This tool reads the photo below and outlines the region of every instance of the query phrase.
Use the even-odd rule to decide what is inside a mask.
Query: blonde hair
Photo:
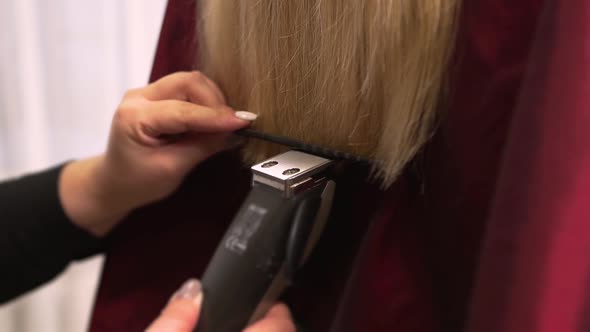
[[[253,127],[261,131],[289,137],[378,160],[374,174],[386,186],[392,183],[407,163],[411,160],[430,137],[452,49],[459,0],[203,0],[200,7],[201,68],[224,90],[230,106],[260,114]],[[280,147],[253,139],[245,148],[244,155],[248,161],[259,161],[280,152]]]

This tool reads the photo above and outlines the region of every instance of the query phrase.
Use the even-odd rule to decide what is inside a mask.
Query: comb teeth
[[[349,153],[336,150],[330,149],[316,145],[304,143],[294,139],[286,137],[264,133],[248,128],[236,131],[235,134],[245,137],[255,138],[271,142],[290,147],[290,148],[329,159],[336,160],[347,160],[357,162],[370,164],[371,160]]]

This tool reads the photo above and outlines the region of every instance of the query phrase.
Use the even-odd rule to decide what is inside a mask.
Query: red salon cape
[[[291,307],[294,317],[311,331],[383,331],[578,332],[590,330],[590,6],[587,0],[464,0],[452,74],[450,105],[441,117],[436,135],[393,187],[384,193],[365,181],[366,170],[356,167],[337,179],[338,191],[335,206],[322,241],[299,277],[299,281],[283,298]],[[134,212],[112,235],[89,331],[141,331],[157,316],[171,294],[187,277],[200,277],[219,240],[249,188],[249,172],[232,151],[217,156],[198,167],[173,197]],[[151,80],[172,72],[195,68],[194,1],[169,0]]]

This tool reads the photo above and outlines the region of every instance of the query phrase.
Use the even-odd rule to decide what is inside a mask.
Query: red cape
[[[284,297],[298,320],[311,331],[458,331],[468,326],[469,331],[511,332],[552,331],[580,332],[590,330],[590,238],[590,92],[590,5],[582,0],[481,0],[464,2],[454,67],[450,106],[442,118],[436,136],[391,189],[380,193],[374,185],[365,182],[366,169],[351,169],[339,179],[335,208],[320,245],[303,271],[298,282]],[[187,278],[201,275],[215,247],[249,187],[249,171],[231,151],[217,156],[197,168],[173,197],[135,212],[113,233],[91,323],[91,331],[139,331],[155,318],[174,290]],[[151,80],[175,71],[192,69],[195,57],[194,0],[169,0]]]

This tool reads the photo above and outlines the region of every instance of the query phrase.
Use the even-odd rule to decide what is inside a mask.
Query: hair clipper
[[[196,332],[213,332],[240,331],[248,325],[262,317],[275,302],[286,287],[292,283],[296,272],[306,259],[319,239],[331,208],[336,183],[327,177],[327,171],[334,161],[298,151],[288,151],[252,167],[253,178],[251,190],[217,248],[202,278],[204,300],[198,325]]]

